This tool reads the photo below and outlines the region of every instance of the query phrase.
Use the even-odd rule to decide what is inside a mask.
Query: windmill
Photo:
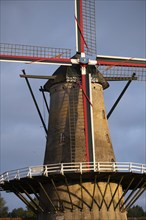
[[[94,1],[76,1],[75,12],[77,48],[77,54],[70,59],[70,55],[65,55],[70,51],[57,49],[32,47],[19,45],[1,44],[1,60],[6,61],[16,61],[32,63],[57,63],[62,66],[56,71],[52,77],[46,76],[33,76],[27,75],[24,70],[22,77],[25,77],[29,86],[28,77],[41,78],[48,78],[49,80],[41,90],[44,92],[49,91],[51,94],[50,117],[49,128],[44,127],[46,133],[48,138],[47,143],[44,166],[33,167],[28,170],[20,170],[13,173],[3,174],[1,177],[1,187],[5,190],[13,191],[22,201],[31,207],[33,211],[38,213],[38,218],[43,219],[55,219],[59,218],[76,219],[86,219],[87,215],[89,219],[105,219],[108,215],[110,219],[126,219],[125,210],[130,207],[145,189],[145,178],[144,180],[145,165],[140,165],[117,163],[115,159],[109,134],[103,100],[102,93],[103,88],[109,87],[107,81],[112,80],[130,80],[145,80],[145,69],[146,65],[144,59],[113,57],[99,56],[94,60],[89,60],[87,54],[91,54],[95,52],[94,25]],[[124,202],[123,199],[129,189],[134,189]],[[38,199],[39,204],[32,200],[31,193]],[[119,171],[124,169],[129,170],[128,174]],[[130,172],[137,169],[136,175]],[[87,27],[91,22],[93,26]],[[45,56],[50,52],[50,57]],[[90,33],[89,39],[87,39],[88,33]],[[98,131],[94,132],[97,126]],[[99,102],[97,103],[97,96]]]

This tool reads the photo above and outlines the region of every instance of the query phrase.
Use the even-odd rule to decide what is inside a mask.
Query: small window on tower
[[[110,139],[108,134],[106,134],[106,138],[108,143],[110,143]]]
[[[106,111],[102,110],[102,116],[104,120],[105,118],[105,112]]]
[[[64,133],[61,133],[60,136],[60,143],[66,142],[65,141],[65,137]]]

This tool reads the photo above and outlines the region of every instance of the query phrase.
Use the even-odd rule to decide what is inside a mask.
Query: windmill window
[[[105,118],[105,112],[106,111],[102,110],[102,116],[104,120]]]
[[[110,139],[108,134],[106,134],[106,138],[108,143],[110,143]]]
[[[66,134],[62,133],[60,135],[60,143],[66,142],[65,141],[65,135]]]

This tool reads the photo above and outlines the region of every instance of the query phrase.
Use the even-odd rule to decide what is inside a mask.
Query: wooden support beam
[[[48,130],[47,129],[43,118],[38,105],[32,90],[31,86],[27,77],[25,79],[30,92],[33,100],[38,113],[43,126],[47,136],[48,133]],[[22,70],[24,76],[26,76],[25,70]]]
[[[111,200],[107,208],[108,211],[112,203],[117,192],[122,181],[124,177],[125,176],[122,176],[119,182],[120,183],[118,183],[113,195],[112,196]],[[114,205],[114,204],[113,203],[113,205]]]
[[[97,175],[95,175],[94,184],[93,189],[92,200],[90,208],[90,212],[92,209],[94,201],[94,197],[95,193],[96,183]]]
[[[65,175],[65,182],[69,196],[71,207],[71,211],[73,211],[73,204],[70,191],[69,189],[69,185],[66,177]]]
[[[80,184],[81,198],[82,202],[81,207],[81,212],[83,209],[83,203],[84,199],[83,198],[83,194],[82,181],[82,173],[80,176]]]
[[[44,212],[44,209],[38,204],[37,203],[30,195],[27,191],[27,190],[22,187],[22,185],[18,187],[21,189],[22,189],[25,194],[29,199],[33,205],[34,205],[35,209],[40,210],[42,212]],[[30,203],[30,202],[29,201],[29,203]]]
[[[103,194],[100,187],[98,183],[97,182],[97,186],[101,195],[102,199],[103,198]],[[107,208],[107,204],[104,198],[103,200]],[[99,211],[101,208],[101,203],[99,206]]]
[[[42,85],[39,90],[41,91],[44,99],[44,101],[49,115],[50,111],[46,98],[44,91],[44,88],[43,90]]]
[[[135,178],[133,178],[128,185],[126,189],[125,191],[124,189],[124,191],[118,202],[115,207],[114,210],[116,210],[116,209],[120,203],[121,201],[124,197],[128,191]]]
[[[120,208],[122,211],[122,209],[131,198],[132,196],[136,191],[139,187],[139,186],[143,180],[143,178],[141,178],[141,179],[132,191],[126,199]],[[129,204],[129,203],[128,202],[128,204]]]
[[[24,197],[22,193],[20,193],[18,189],[13,185],[12,187],[14,194],[28,206],[36,215],[38,213],[34,206]]]
[[[54,79],[57,77],[55,76],[40,75],[33,75],[25,74],[27,75],[20,74],[19,76],[22,78],[27,78],[40,79]]]
[[[70,194],[71,196],[76,198],[80,201],[82,201],[81,198],[74,193],[70,191]],[[63,192],[67,193],[68,192],[64,189],[59,189],[57,190]],[[72,202],[73,206],[75,206],[81,210],[81,207],[73,203]],[[65,200],[62,200],[62,201],[67,203],[69,204],[71,203]],[[83,200],[84,204],[86,204],[88,207],[88,204],[84,201]]]
[[[38,200],[39,201],[40,201],[40,197],[33,187],[32,186],[32,185],[28,183],[28,180],[26,183],[33,193]]]
[[[112,176],[109,175],[107,180],[106,185],[103,196],[100,206],[100,210],[101,209],[104,201],[105,201],[105,197],[108,185],[109,185],[110,177]],[[106,202],[106,207],[108,207],[107,204]]]
[[[47,199],[54,209],[55,212],[57,212],[57,209],[53,203],[50,197],[42,184],[43,183],[38,182],[41,188],[45,195]]]
[[[86,193],[92,198],[92,196],[85,186],[83,184],[81,185],[82,189],[81,190],[85,189],[83,190],[87,192]],[[83,194],[81,200],[85,205],[86,203],[86,205],[89,209],[90,211],[91,207],[88,203],[87,204],[83,198]]]
[[[59,211],[64,211],[64,206],[63,201],[62,201],[58,192],[58,190],[53,179],[54,178],[50,178],[52,184],[55,190],[55,192],[58,198],[60,205],[62,205],[62,210]]]
[[[128,210],[135,202],[142,194],[146,189],[146,183],[144,183],[138,190],[130,201],[122,211],[124,210]]]

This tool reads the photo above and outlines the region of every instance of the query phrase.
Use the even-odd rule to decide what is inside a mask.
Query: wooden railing
[[[63,175],[67,173],[83,173],[92,171],[93,172],[129,172],[142,174],[146,173],[146,164],[135,163],[129,162],[100,162],[92,163],[94,162],[89,163],[83,162],[76,162],[74,163],[65,163],[51,164],[35,166],[28,167],[15,170],[12,170],[4,173],[0,175],[0,184],[1,184],[5,181],[9,181],[15,179],[20,179],[26,177],[30,177],[42,175],[48,176],[50,174],[61,174]]]

